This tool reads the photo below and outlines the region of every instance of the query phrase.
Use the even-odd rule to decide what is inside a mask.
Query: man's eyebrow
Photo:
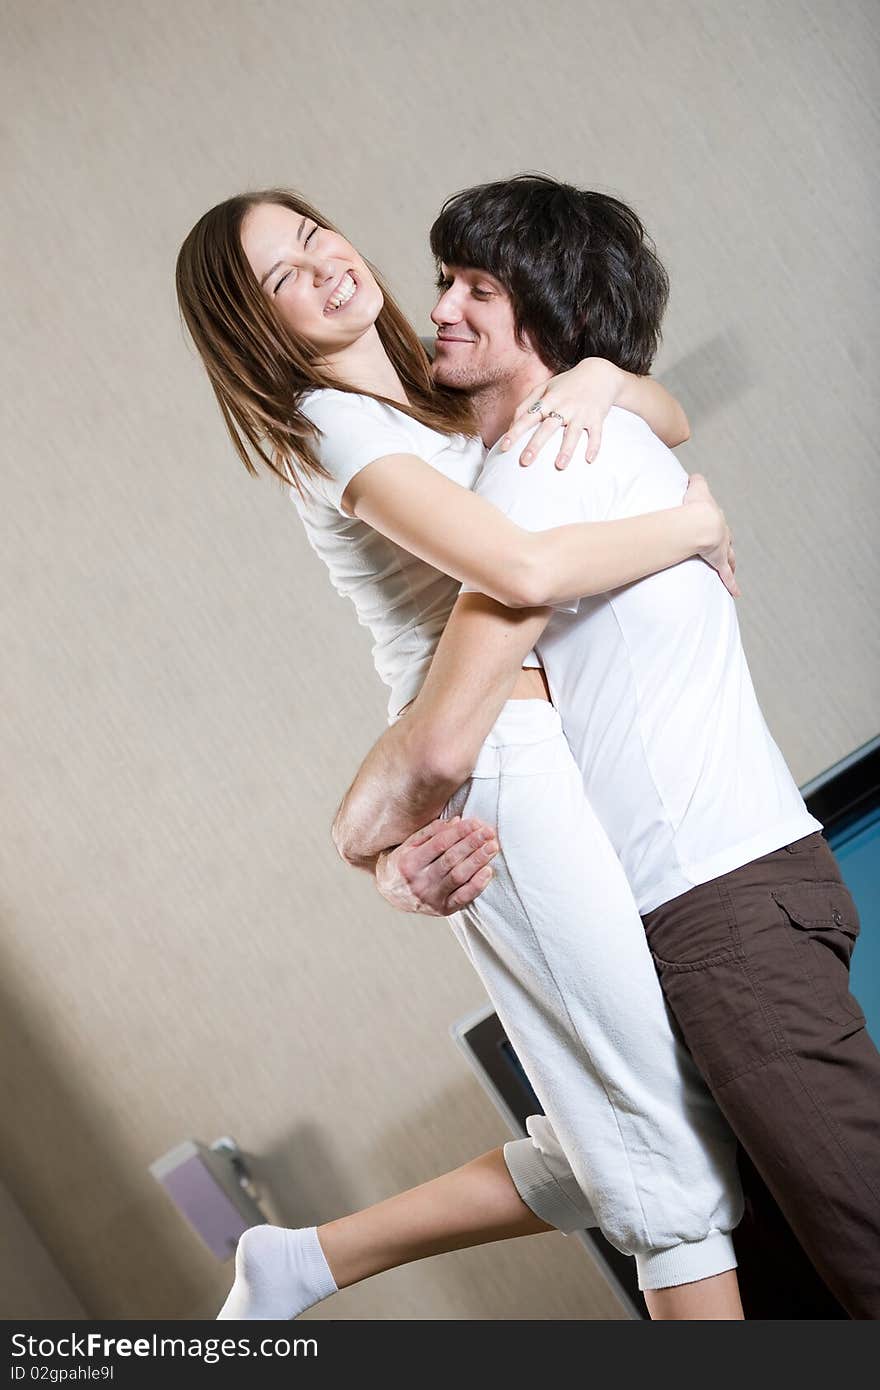
[[[490,272],[477,266],[469,265],[465,265],[453,267],[448,266],[444,269],[442,262],[438,270],[438,276],[442,278],[449,278],[449,271],[454,268],[466,274],[472,274],[477,278],[481,278],[489,281],[498,289],[503,291],[503,286],[499,280]]]
[[[284,262],[283,259],[276,262],[270,269],[265,272],[260,281],[260,287],[262,288],[266,281]],[[303,229],[307,220],[307,216],[304,216],[298,229],[297,236],[297,240],[301,241]]]

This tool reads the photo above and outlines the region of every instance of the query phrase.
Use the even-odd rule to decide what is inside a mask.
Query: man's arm
[[[538,639],[552,611],[551,607],[509,608],[479,593],[460,594],[419,696],[405,716],[384,734],[368,755],[338,810],[332,831],[338,851],[348,863],[371,871],[388,869],[386,852],[425,828],[472,771],[476,756],[512,689],[524,657]],[[536,465],[522,471],[515,459],[525,440],[515,450],[496,459],[481,481],[490,490],[499,483],[502,492],[492,498],[503,508],[513,506],[523,524],[536,531],[573,512],[579,486],[575,474],[556,470],[542,478],[542,464],[551,467],[555,446],[545,446]],[[417,871],[432,864],[431,889],[436,888],[438,859],[462,872],[459,862],[465,849],[461,828],[448,828],[439,836],[416,836],[423,843],[410,845]],[[693,478],[684,502],[712,501],[703,479]],[[728,567],[733,582],[727,524],[715,568]],[[387,878],[378,882],[383,895],[405,906],[395,884]],[[572,611],[578,606],[561,603],[555,606]],[[428,910],[416,903],[409,910]],[[464,904],[456,901],[447,911]]]
[[[542,632],[551,609],[510,609],[480,594],[464,594],[458,599],[433,659],[421,692],[406,714],[381,737],[364,760],[337,813],[333,827],[334,844],[347,863],[373,871],[380,853],[398,845],[438,815],[451,795],[469,777],[482,744],[514,686],[524,658]]]
[[[469,776],[482,743],[512,689],[523,660],[548,620],[551,608],[504,605],[480,592],[460,595],[444,631],[420,693],[407,712],[375,743],[340,805],[331,831],[338,851],[347,863],[372,871],[380,854],[403,841],[438,815],[451,795]],[[555,472],[551,479],[540,473],[540,464],[526,473],[516,462],[525,440],[494,466],[499,496],[493,499],[502,513],[521,490],[553,493],[552,520],[579,518],[576,476]],[[543,507],[534,506],[529,510],[528,529],[541,529]]]

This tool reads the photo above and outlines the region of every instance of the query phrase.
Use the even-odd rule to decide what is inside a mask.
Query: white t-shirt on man
[[[596,598],[582,598],[575,613],[555,611],[537,647],[569,743],[582,771],[586,794],[618,853],[642,914],[698,885],[822,828],[810,814],[760,712],[741,642],[734,601],[711,566],[696,558]],[[583,441],[565,471],[554,469],[560,438],[552,439],[532,465],[524,469],[518,462],[525,439],[507,453],[491,450],[474,489],[525,529],[542,530],[572,522],[612,520],[679,505],[689,480],[673,454],[637,415],[614,407],[605,421],[599,453],[593,465],[585,464]]]

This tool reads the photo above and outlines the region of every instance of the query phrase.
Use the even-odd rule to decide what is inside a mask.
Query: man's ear
[[[421,336],[420,341],[432,361],[434,360],[436,344],[436,337],[432,336]]]

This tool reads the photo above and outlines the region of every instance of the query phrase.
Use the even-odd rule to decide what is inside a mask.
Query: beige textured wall
[[[483,992],[443,922],[398,918],[334,858],[325,827],[353,767],[382,725],[384,699],[370,671],[369,643],[305,546],[292,506],[271,482],[252,482],[236,462],[175,314],[171,269],[180,239],[205,207],[241,187],[288,181],[310,194],[388,274],[422,329],[432,300],[424,232],[444,195],[470,182],[534,167],[619,193],[639,207],[671,269],[674,289],[662,362],[695,421],[685,464],[708,472],[736,525],[744,597],[740,612],[753,671],[773,730],[802,780],[876,733],[880,654],[874,618],[877,440],[876,8],[866,1],[566,0],[443,4],[206,0],[120,5],[109,0],[11,0],[4,6],[5,202],[4,482],[0,960],[5,1001],[0,1049],[4,1181],[87,1311],[103,1317],[211,1316],[229,1281],[147,1175],[148,1162],[182,1138],[234,1134],[274,1184],[282,1220],[315,1222],[415,1183],[505,1139],[507,1133],[447,1037],[447,1024],[481,1002]],[[350,1291],[311,1315],[348,1318],[619,1317],[576,1244],[554,1235],[423,1263]]]
[[[57,1268],[45,1247],[5,1187],[0,1183],[0,1249],[3,1253],[0,1263],[0,1315],[7,1319],[34,1319],[59,1318],[79,1320],[85,1316],[83,1307]]]

